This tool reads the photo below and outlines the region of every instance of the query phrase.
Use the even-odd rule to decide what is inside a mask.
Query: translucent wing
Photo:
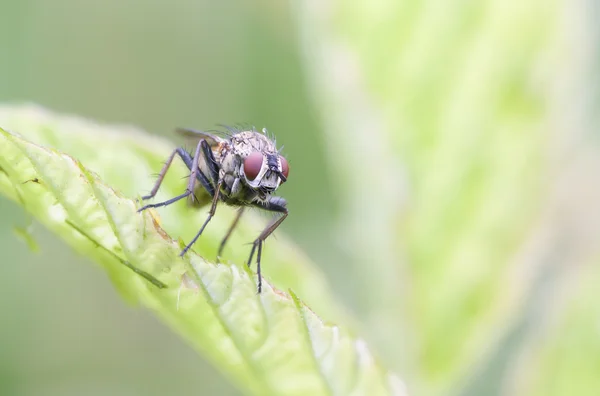
[[[194,139],[198,141],[201,139],[205,139],[210,146],[214,147],[225,141],[222,137],[206,132],[188,128],[177,128],[175,132],[186,137]]]

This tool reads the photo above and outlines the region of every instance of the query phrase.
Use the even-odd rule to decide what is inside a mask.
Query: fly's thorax
[[[226,196],[230,196],[236,198],[240,195],[240,190],[244,187],[242,181],[243,175],[240,174],[240,171],[242,160],[239,155],[237,155],[230,150],[221,153],[218,160],[220,169],[219,174],[219,178],[224,181],[221,190]]]
[[[273,141],[263,134],[255,131],[244,131],[236,134],[231,137],[231,150],[244,158],[253,152],[272,153],[277,153],[276,147]]]
[[[220,157],[218,161],[221,174],[222,177],[226,175],[237,177],[241,177],[240,171],[242,164],[243,159],[238,155],[232,151],[228,151],[223,153]]]

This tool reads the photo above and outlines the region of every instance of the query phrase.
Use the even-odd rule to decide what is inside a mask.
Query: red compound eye
[[[247,179],[251,181],[255,179],[258,175],[261,169],[263,161],[263,155],[259,152],[253,152],[245,158],[244,163],[244,172]]]
[[[289,170],[289,166],[287,160],[282,156],[280,156],[280,158],[282,169],[282,173],[285,177],[286,179],[288,178]]]

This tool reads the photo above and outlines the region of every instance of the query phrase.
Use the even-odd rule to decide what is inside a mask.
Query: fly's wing
[[[224,139],[217,135],[206,132],[188,128],[177,128],[176,133],[186,137],[195,140],[197,144],[197,142],[202,139],[206,140],[209,145],[213,148],[217,146],[221,143],[225,141]]]

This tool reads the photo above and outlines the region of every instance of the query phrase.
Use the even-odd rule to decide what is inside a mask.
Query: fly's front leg
[[[147,205],[138,210],[138,213],[146,209],[164,206],[171,204],[193,194],[193,189],[196,181],[198,181],[210,195],[212,198],[215,194],[215,189],[204,173],[199,169],[198,164],[202,141],[201,140],[196,149],[195,156],[193,157],[186,151],[182,148],[178,148],[174,150],[165,163],[159,174],[158,178],[149,195],[142,197],[143,200],[151,199],[156,195],[173,160],[176,155],[180,156],[187,167],[191,171],[187,189],[183,194],[163,202],[154,204]]]
[[[271,197],[271,199],[265,204],[256,203],[253,205],[262,209],[274,212],[282,213],[282,215],[277,219],[271,222],[261,233],[253,243],[253,246],[251,250],[247,265],[250,266],[256,249],[257,251],[257,257],[256,261],[257,265],[258,287],[258,293],[261,293],[262,288],[261,267],[261,263],[262,247],[263,243],[268,236],[275,231],[288,215],[288,210],[286,206],[286,201],[280,197]]]
[[[153,198],[157,193],[172,162],[175,156],[180,149],[178,148],[173,151],[168,158],[165,163],[158,176],[158,178],[150,193],[150,194],[142,197],[142,200],[147,200]],[[185,158],[184,161],[185,163]]]

